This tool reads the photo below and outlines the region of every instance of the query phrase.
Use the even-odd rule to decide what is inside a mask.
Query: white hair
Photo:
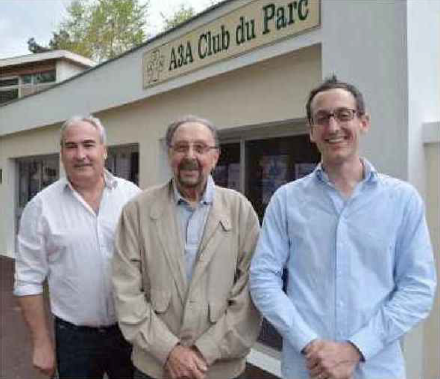
[[[60,129],[60,145],[63,146],[63,139],[65,131],[71,126],[76,123],[81,122],[86,122],[92,125],[99,133],[101,143],[105,145],[106,143],[106,132],[104,127],[99,119],[90,115],[88,116],[83,116],[77,115],[72,117],[63,123]]]

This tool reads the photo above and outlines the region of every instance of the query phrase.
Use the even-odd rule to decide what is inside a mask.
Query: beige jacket
[[[113,280],[118,318],[124,336],[133,343],[133,360],[136,367],[154,378],[166,378],[163,369],[170,352],[177,343],[187,346],[196,345],[209,364],[207,379],[223,379],[237,377],[245,368],[245,358],[258,335],[260,327],[260,316],[251,300],[248,288],[248,271],[259,233],[259,224],[257,216],[248,200],[238,192],[216,186],[213,203],[206,224],[198,257],[191,282],[187,283],[183,253],[184,247],[180,238],[171,182],[161,186],[146,190],[125,206],[121,217],[116,236],[116,250],[113,263]]]

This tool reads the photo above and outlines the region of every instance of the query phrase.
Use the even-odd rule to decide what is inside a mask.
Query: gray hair
[[[198,123],[206,126],[211,132],[213,136],[215,142],[215,146],[219,147],[219,142],[217,130],[213,123],[210,121],[197,116],[191,115],[185,115],[170,124],[167,129],[165,137],[167,146],[170,147],[172,140],[174,134],[178,128],[182,125],[186,123]]]
[[[71,126],[76,123],[81,122],[86,122],[92,125],[99,133],[100,138],[100,142],[105,145],[106,143],[106,132],[104,127],[99,119],[91,115],[85,116],[77,115],[72,117],[63,123],[60,129],[60,145],[63,146],[63,139],[65,131]]]

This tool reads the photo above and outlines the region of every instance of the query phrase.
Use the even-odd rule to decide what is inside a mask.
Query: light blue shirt
[[[255,305],[283,336],[282,369],[283,377],[291,379],[309,378],[302,350],[308,343],[317,338],[338,341],[351,341],[361,352],[365,361],[358,363],[354,379],[405,379],[405,369],[399,338],[429,314],[435,293],[436,279],[431,243],[425,218],[423,202],[414,188],[407,183],[376,172],[368,161],[363,160],[365,180],[358,184],[350,199],[344,199],[330,181],[320,165],[310,175],[285,185],[276,191],[267,208],[260,237],[250,271],[250,288]],[[282,270],[288,268],[287,293],[282,291]]]
[[[191,281],[192,275],[205,225],[214,197],[215,185],[211,176],[209,176],[207,182],[206,188],[201,199],[194,209],[180,194],[173,182],[174,193],[176,202],[179,228],[181,233],[181,238],[183,239],[186,274],[188,283]]]

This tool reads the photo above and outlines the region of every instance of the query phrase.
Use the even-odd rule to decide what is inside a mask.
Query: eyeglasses
[[[175,153],[182,154],[187,154],[192,146],[193,150],[196,154],[203,155],[207,153],[211,150],[214,149],[218,149],[218,146],[211,146],[201,143],[188,144],[186,143],[176,143],[178,144],[171,145],[169,146],[171,150]]]
[[[340,123],[350,122],[358,112],[356,109],[352,109],[343,107],[335,109],[333,112],[319,111],[312,116],[312,120],[313,125],[324,126],[328,125],[332,116],[335,120]]]

